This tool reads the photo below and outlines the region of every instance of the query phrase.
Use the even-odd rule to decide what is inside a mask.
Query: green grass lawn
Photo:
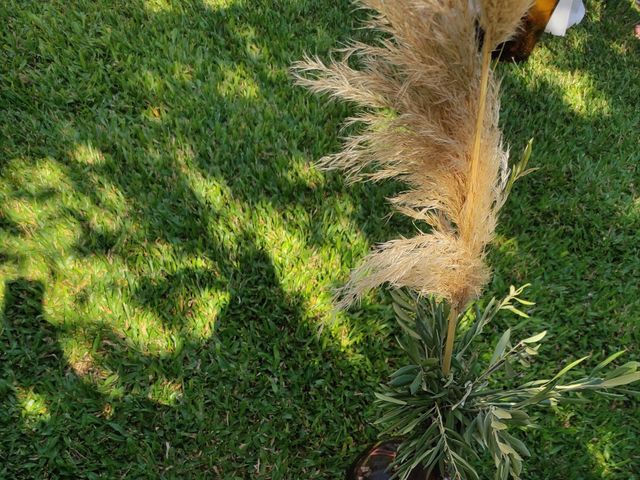
[[[391,213],[383,199],[399,187],[392,184],[347,187],[337,175],[318,172],[311,161],[339,148],[339,127],[350,107],[327,102],[291,85],[287,67],[306,52],[325,56],[338,43],[367,34],[357,28],[362,17],[347,0],[4,0],[0,5],[0,358],[0,479],[112,478],[337,479],[364,444],[375,439],[373,391],[401,359],[393,339],[396,331],[387,296],[378,291],[352,312],[330,321],[331,291],[374,243],[411,231],[411,224]],[[640,359],[640,43],[631,33],[640,16],[628,2],[589,2],[587,20],[563,38],[546,38],[527,65],[504,65],[503,124],[515,155],[534,136],[533,166],[540,169],[517,186],[502,218],[497,244],[490,257],[496,273],[487,295],[502,295],[510,285],[531,282],[532,319],[516,329],[522,334],[551,329],[537,374],[547,375],[567,360],[591,352],[597,360],[626,346],[629,359]],[[640,416],[637,400],[556,408],[527,439],[532,453],[525,479],[640,479]],[[504,317],[495,326],[495,334],[514,319]]]

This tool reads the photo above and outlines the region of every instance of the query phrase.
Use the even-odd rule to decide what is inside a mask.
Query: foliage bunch
[[[454,348],[451,375],[443,376],[440,368],[444,351],[441,346],[447,329],[448,305],[407,291],[393,292],[395,314],[404,334],[398,340],[411,362],[394,372],[383,393],[376,395],[384,413],[377,423],[384,425],[384,433],[403,438],[397,459],[396,477],[404,480],[420,464],[426,472],[447,472],[452,479],[479,479],[473,464],[479,453],[488,452],[493,458],[496,468],[496,479],[519,478],[523,468],[523,458],[530,454],[524,443],[514,435],[514,430],[531,427],[533,423],[528,412],[533,406],[552,406],[562,402],[586,401],[575,394],[591,391],[610,398],[619,398],[621,393],[629,393],[623,387],[640,379],[639,362],[630,362],[605,372],[606,367],[624,352],[615,353],[600,363],[587,374],[568,381],[566,376],[589,357],[584,357],[569,363],[550,379],[523,380],[524,371],[538,354],[540,343],[546,335],[546,331],[518,341],[512,341],[510,328],[503,333],[492,352],[481,352],[483,330],[499,312],[505,310],[524,315],[518,304],[531,305],[520,297],[524,288],[511,288],[510,293],[501,301],[493,299],[481,310],[476,304],[465,313],[470,325],[459,330]],[[506,381],[519,383],[514,387],[504,387]]]

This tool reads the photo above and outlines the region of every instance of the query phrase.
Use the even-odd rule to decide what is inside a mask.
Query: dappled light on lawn
[[[361,313],[332,316],[331,289],[340,284],[370,246],[413,228],[382,204],[400,188],[394,184],[348,189],[339,178],[319,172],[310,162],[338,148],[340,123],[354,112],[341,105],[324,106],[301,89],[293,87],[287,69],[305,50],[325,57],[329,48],[351,36],[369,34],[354,28],[360,15],[348,1],[132,0],[21,2],[1,2],[3,60],[0,65],[0,390],[0,478],[74,477],[185,478],[338,478],[362,441],[376,438],[369,398],[401,354],[393,345],[394,328],[388,300],[365,296]],[[533,55],[553,61],[547,76],[544,64],[506,71],[504,109],[527,124],[510,130],[509,142],[519,146],[535,135],[533,166],[543,167],[514,196],[514,206],[531,196],[530,219],[518,208],[504,218],[492,292],[521,274],[533,280],[539,311],[533,318],[554,319],[558,357],[576,349],[606,350],[602,337],[633,346],[638,301],[628,281],[640,268],[631,254],[620,267],[619,255],[635,242],[639,216],[627,213],[624,222],[619,205],[632,205],[631,183],[636,182],[637,142],[628,132],[638,131],[628,108],[639,95],[631,54],[618,66],[607,66],[619,80],[603,86],[600,69],[564,76],[577,79],[583,94],[555,82],[568,55],[554,38]],[[589,24],[596,50],[579,52],[578,60],[589,65],[588,54],[600,61],[628,14],[616,11]],[[620,417],[611,418],[604,407],[596,407],[603,430],[621,430],[618,446],[632,445],[636,428],[633,406],[624,406]],[[563,437],[564,466],[576,464],[591,437],[587,424],[579,424],[571,438]],[[610,131],[592,126],[598,116],[577,113],[567,95],[596,113],[608,110]],[[575,175],[592,161],[596,155],[607,168],[576,184]],[[581,465],[578,479],[601,478],[596,466]],[[575,154],[590,127],[590,158]],[[612,216],[617,224],[616,236],[600,241]],[[535,466],[530,478],[545,478],[544,466]],[[574,260],[574,251],[586,252],[584,266]],[[552,288],[542,292],[535,280],[542,277]],[[557,121],[570,132],[554,138]],[[533,242],[548,247],[531,255]],[[560,110],[546,110],[550,97]]]

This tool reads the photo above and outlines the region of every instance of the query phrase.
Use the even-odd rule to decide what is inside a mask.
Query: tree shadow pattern
[[[8,248],[2,259],[14,279],[7,281],[0,358],[2,385],[0,427],[9,433],[0,440],[0,476],[11,478],[336,478],[359,446],[353,437],[371,440],[376,431],[365,421],[371,398],[360,391],[373,388],[386,364],[383,330],[355,326],[350,332],[362,338],[353,348],[343,348],[329,329],[320,334],[317,313],[310,312],[299,292],[281,287],[282,267],[276,267],[252,211],[262,208],[283,219],[300,214],[309,221],[301,227],[312,248],[322,248],[334,220],[354,222],[359,226],[349,236],[381,233],[366,204],[342,215],[334,213],[332,196],[350,196],[335,176],[327,185],[311,184],[294,169],[333,144],[342,106],[325,115],[316,101],[314,119],[303,117],[309,101],[303,91],[292,94],[287,66],[305,50],[326,49],[352,26],[338,24],[350,7],[348,2],[279,2],[191,2],[49,2],[16,6],[22,17],[2,9],[10,27],[8,42],[27,59],[19,72],[9,70],[14,84],[2,93],[3,125],[20,125],[2,146],[4,181],[11,186],[7,201],[29,200],[51,208],[45,223],[70,225],[79,232],[68,245],[42,253],[49,280],[65,276],[66,261],[118,263],[123,275],[99,281],[105,293],[96,292],[94,277],[72,289],[66,304],[80,311],[49,318],[46,304],[60,301],[57,291],[19,273],[28,269],[30,258],[17,248]],[[220,290],[227,296],[215,313],[214,333],[206,338],[191,333],[190,301],[206,290]],[[143,325],[129,324],[122,306],[152,313],[175,344],[165,351],[131,339]],[[53,163],[63,186],[41,188],[19,176],[21,171]],[[2,212],[2,227],[15,244],[33,237],[33,231]],[[160,244],[176,264],[158,271],[148,266],[147,256]],[[221,204],[192,187],[197,180],[223,190]],[[89,341],[86,355],[68,359],[76,338]],[[21,155],[34,162],[16,173],[11,162]],[[102,295],[103,315],[89,308]],[[370,345],[378,345],[380,355],[365,355]],[[83,200],[66,202],[68,190]],[[327,29],[312,19],[324,18]],[[327,122],[320,130],[311,121]],[[114,220],[108,225],[95,215]],[[256,97],[243,95],[254,88]],[[381,192],[373,203],[382,204]]]

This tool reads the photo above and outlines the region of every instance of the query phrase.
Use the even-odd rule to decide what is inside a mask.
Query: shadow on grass
[[[341,241],[347,244],[364,232],[379,238],[367,204],[362,209],[335,178],[327,182],[309,172],[305,163],[335,144],[336,113],[347,111],[335,106],[328,113],[302,91],[293,91],[285,69],[305,51],[323,50],[351,28],[339,24],[351,6],[347,3],[268,2],[222,6],[209,2],[77,2],[66,4],[50,2],[16,6],[7,40],[13,51],[10,90],[2,90],[4,146],[3,230],[10,242],[2,261],[12,280],[6,281],[0,355],[2,390],[0,417],[0,476],[10,478],[337,478],[358,448],[376,433],[364,421],[373,388],[385,366],[383,327],[354,327],[344,334],[359,337],[354,346],[341,346],[340,331],[317,332],[319,313],[309,312],[310,286],[282,286],[285,267],[274,265],[274,251],[286,250],[284,235],[291,235],[308,251],[334,241],[333,224],[345,224]],[[213,310],[199,311],[201,297],[209,291],[217,295]],[[280,230],[259,225],[264,219],[284,225]],[[382,204],[382,192],[371,203]],[[253,87],[258,95],[244,97]]]
[[[323,479],[337,476],[348,459],[341,456],[342,448],[350,444],[351,435],[366,435],[361,426],[352,431],[344,431],[367,409],[368,399],[352,388],[371,372],[366,366],[354,364],[302,320],[300,303],[281,291],[268,258],[260,251],[249,249],[241,254],[237,272],[259,272],[260,283],[247,284],[240,273],[232,280],[230,290],[235,292],[224,311],[220,313],[214,338],[204,342],[185,341],[174,354],[146,355],[106,324],[55,326],[46,320],[43,308],[45,290],[41,282],[19,279],[5,285],[4,323],[0,346],[3,409],[0,414],[2,465],[0,472],[5,478],[23,478],[69,476],[76,478],[112,477],[143,478],[242,478],[250,472],[260,478],[288,478],[292,471]],[[59,342],[82,332],[93,340],[93,346],[79,358],[69,362]]]

